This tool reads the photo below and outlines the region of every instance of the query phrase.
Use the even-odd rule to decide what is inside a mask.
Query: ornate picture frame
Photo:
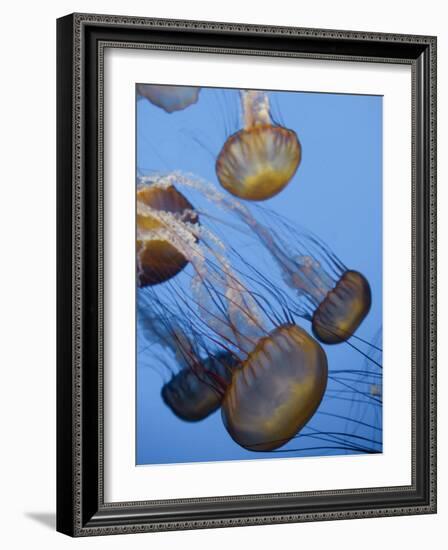
[[[436,37],[174,20],[87,14],[73,14],[57,20],[57,159],[58,301],[57,404],[57,530],[71,536],[82,536],[342,519],[436,513]],[[148,49],[171,52],[210,53],[280,58],[405,65],[410,67],[412,83],[412,109],[409,115],[412,127],[411,168],[412,266],[411,280],[412,294],[412,351],[409,358],[411,377],[411,481],[410,485],[234,495],[156,500],[149,493],[144,500],[106,502],[104,494],[104,402],[105,396],[104,359],[104,240],[105,236],[104,177],[104,53],[107,48],[131,50]]]

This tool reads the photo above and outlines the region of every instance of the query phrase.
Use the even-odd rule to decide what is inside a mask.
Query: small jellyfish
[[[224,394],[223,388],[231,381],[232,370],[238,365],[233,354],[224,352],[220,352],[203,360],[194,357],[195,365],[186,366],[171,378],[162,388],[161,394],[164,402],[180,419],[191,422],[203,420],[218,409],[221,405]]]
[[[138,300],[138,308],[139,336],[146,344],[145,348],[157,344],[164,350],[163,359],[152,351],[152,356],[161,363],[162,368],[171,370],[171,377],[162,387],[161,394],[163,401],[174,414],[183,421],[194,422],[203,420],[219,408],[227,385],[230,381],[233,370],[238,367],[238,362],[232,353],[220,350],[213,352],[203,340],[200,334],[196,334],[184,323],[170,312],[170,308],[162,304],[154,292],[147,288],[148,292],[139,291]],[[174,369],[169,368],[174,364]]]
[[[137,267],[137,280],[140,287],[159,284],[168,280],[178,274],[187,265],[188,261],[182,253],[171,244],[168,235],[171,225],[182,223],[198,223],[198,217],[189,201],[173,186],[140,185],[137,189],[137,238],[136,245]]]
[[[167,113],[171,113],[182,110],[198,101],[200,87],[184,86],[158,85],[144,84],[137,84],[137,94],[149,100],[150,102],[166,111]]]
[[[259,239],[268,250],[280,269],[282,277],[286,284],[296,292],[299,298],[298,307],[298,314],[311,322],[314,336],[321,342],[327,344],[338,344],[346,341],[352,337],[370,310],[372,301],[370,285],[364,275],[357,271],[347,268],[328,246],[309,232],[299,231],[291,224],[282,220],[274,227],[262,224],[249,214],[244,213],[245,220],[253,229]],[[266,212],[266,217],[273,218],[274,213]]]
[[[371,304],[371,291],[367,280],[361,273],[351,270],[346,270],[341,276],[334,287],[328,291],[323,301],[319,304],[312,317],[312,329],[315,336],[322,342],[329,344],[341,343],[354,333],[369,311]]]
[[[284,189],[293,177],[301,161],[301,146],[295,132],[291,130],[273,123],[270,115],[269,98],[267,92],[248,90],[241,92],[241,99],[244,122],[244,128],[231,135],[226,141],[216,160],[216,174],[221,185],[230,193],[240,198],[253,201],[261,201],[266,200],[274,196]]]
[[[224,423],[231,437],[241,446],[252,451],[269,451],[282,446],[298,433],[306,424],[316,411],[323,397],[327,383],[328,372],[326,355],[320,345],[302,329],[295,325],[284,325],[277,328],[266,337],[259,340],[238,371],[234,373],[222,405],[222,415]]]

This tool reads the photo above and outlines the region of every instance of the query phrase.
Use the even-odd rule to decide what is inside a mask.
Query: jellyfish
[[[171,360],[167,359],[166,354],[163,359],[156,356],[163,368],[168,369],[171,373],[171,378],[162,386],[161,395],[164,402],[175,415],[182,420],[192,422],[203,420],[219,408],[223,397],[223,387],[230,381],[232,369],[238,368],[238,363],[231,353],[219,350],[215,351],[205,344],[200,334],[192,332],[192,328],[183,323],[163,304],[158,299],[156,294],[151,290],[144,294],[140,293],[138,301],[138,316],[140,327],[140,338],[144,340],[147,346],[153,344],[158,344],[167,352]],[[175,367],[171,368],[173,362]]]
[[[325,297],[319,304],[312,317],[312,330],[316,337],[322,342],[329,344],[336,344],[344,341],[354,333],[370,310],[371,302],[371,291],[368,281],[361,273],[351,270],[346,270],[337,281],[334,287],[327,290]]]
[[[348,268],[331,250],[326,244],[310,232],[300,231],[292,224],[267,211],[265,215],[271,219],[275,218],[278,222],[275,229],[260,223],[253,217],[247,219],[251,224],[257,236],[275,260],[287,285],[295,291],[300,299],[298,311],[300,316],[310,321],[313,334],[320,342],[330,345],[345,342],[352,337],[370,310],[372,301],[370,286],[365,276],[358,271]]]
[[[242,199],[253,201],[261,201],[269,199],[283,190],[288,184],[294,175],[301,161],[301,146],[297,136],[293,130],[274,124],[271,118],[268,93],[262,91],[246,90],[241,92],[241,100],[244,123],[244,128],[231,135],[226,141],[219,154],[216,161],[216,174],[221,185],[230,193]]]
[[[326,354],[316,340],[296,325],[280,325],[267,336],[259,340],[242,365],[240,370],[234,373],[225,395],[222,407],[222,417],[227,430],[233,439],[244,448],[255,451],[268,451],[282,446],[297,434],[306,424],[316,411],[323,397],[327,383],[328,370]]]
[[[177,218],[186,220],[192,223],[198,223],[198,217],[189,201],[172,185],[164,188],[148,185],[140,185],[137,190],[137,237],[136,246],[137,268],[137,280],[140,287],[159,284],[178,274],[187,264],[187,260],[181,251],[172,246],[166,236],[170,224]]]
[[[236,368],[238,364],[231,353],[219,352],[204,359],[194,358],[196,364],[186,366],[171,378],[162,388],[161,394],[164,402],[180,419],[191,422],[203,420],[216,411],[221,405],[224,395],[221,388],[230,382],[232,376],[231,369]]]
[[[145,98],[168,113],[171,113],[182,110],[193,104],[195,104],[198,100],[200,89],[199,87],[187,86],[157,85],[147,84],[137,84],[137,95]]]
[[[280,270],[283,280],[296,294],[298,298],[296,310],[297,315],[311,322],[312,332],[319,341],[328,345],[338,344],[348,341],[355,333],[370,310],[372,301],[370,286],[365,276],[358,271],[348,268],[331,250],[328,246],[310,232],[298,231],[290,224],[284,223],[284,235],[276,228],[262,224],[253,217],[244,216],[256,235],[272,256]]]

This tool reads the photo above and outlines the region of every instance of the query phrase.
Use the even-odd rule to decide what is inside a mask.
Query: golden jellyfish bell
[[[235,441],[244,448],[255,451],[270,451],[283,445],[293,437],[310,419],[318,408],[326,388],[328,373],[326,354],[320,345],[302,329],[296,325],[281,325],[264,338],[260,339],[239,370],[235,371],[224,398],[222,406],[222,418],[228,432]]]
[[[187,265],[188,261],[184,255],[170,242],[169,234],[164,235],[165,223],[163,217],[163,213],[169,213],[183,216],[184,222],[197,223],[198,217],[189,201],[173,186],[159,187],[152,185],[145,185],[137,189],[137,241],[136,245],[137,261],[137,274],[139,287],[158,284],[166,281],[178,274]],[[144,208],[139,208],[139,204],[150,208],[149,213],[144,212]],[[157,215],[162,212],[162,217]]]
[[[353,335],[370,310],[371,304],[371,290],[368,282],[362,274],[356,271],[349,270],[344,273],[335,286],[326,296],[314,313],[312,319],[312,327],[313,333],[318,340],[327,344],[337,344],[345,341]]]
[[[198,101],[200,87],[182,86],[159,85],[141,84],[137,84],[137,93],[141,96],[149,100],[150,102],[166,111],[167,113],[171,113],[182,110]]]
[[[285,188],[295,173],[300,161],[301,149],[295,132],[279,126],[266,126],[257,126],[248,130],[244,129],[229,137],[219,155],[216,164],[216,172],[221,185],[230,193],[242,199],[257,201],[266,200],[276,195]]]
[[[269,112],[269,100],[265,92],[245,91],[242,98],[245,127],[228,138],[218,156],[216,163],[216,172],[220,183],[228,192],[242,199],[257,201],[266,200],[276,195],[286,187],[294,175],[301,161],[301,147],[296,133],[292,130],[273,124]]]

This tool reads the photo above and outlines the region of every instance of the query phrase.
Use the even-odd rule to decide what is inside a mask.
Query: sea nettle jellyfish
[[[183,319],[188,330],[171,330],[171,334],[194,334],[187,345],[182,344],[182,354],[188,360],[188,369],[172,379],[172,387],[162,390],[163,399],[180,418],[192,420],[203,417],[203,411],[186,412],[191,397],[195,395],[198,381],[212,389],[217,396],[212,406],[205,398],[207,411],[215,410],[221,401],[224,424],[234,441],[244,448],[257,451],[275,449],[282,446],[303,428],[316,411],[324,395],[328,372],[325,352],[316,341],[267,300],[252,292],[236,274],[225,255],[225,245],[203,225],[178,220],[169,227],[167,238],[173,247],[182,251],[193,271],[188,294],[175,277],[157,290],[161,311],[170,318]],[[214,353],[212,360],[196,361],[202,354],[190,351],[191,342],[206,342],[221,349],[221,353]],[[170,186],[171,182],[153,182],[156,187]],[[151,328],[153,335],[158,330]],[[198,403],[196,396],[191,401]],[[176,396],[172,391],[175,385]]]
[[[163,384],[161,392],[162,399],[169,409],[181,420],[195,422],[205,419],[220,407],[223,396],[221,388],[230,381],[233,369],[239,367],[234,355],[209,345],[197,334],[178,319],[160,303],[154,291],[140,294],[138,302],[138,320],[140,327],[139,336],[145,343],[145,350],[149,345],[158,344],[164,351],[163,355],[151,353],[161,368],[170,372],[170,379]]]
[[[162,283],[177,275],[187,265],[188,261],[182,252],[170,243],[170,226],[179,221],[198,223],[198,217],[189,201],[173,186],[161,187],[149,185],[139,185],[137,189],[137,234],[136,247],[137,269],[137,280],[140,287]]]
[[[159,85],[145,84],[137,84],[137,94],[141,97],[148,99],[150,102],[166,111],[167,113],[171,113],[182,110],[198,101],[200,87],[182,86]]]
[[[231,370],[239,365],[231,353],[219,352],[206,358],[198,357],[190,357],[189,364],[172,377],[163,387],[161,393],[163,400],[176,416],[186,421],[198,421],[204,419],[214,412],[221,406],[223,395],[221,388],[230,382],[232,374]]]
[[[238,370],[234,374],[225,395],[222,407],[222,417],[228,432],[237,443],[247,449],[254,451],[269,451],[282,446],[297,434],[307,423],[317,410],[325,391],[328,376],[326,355],[320,345],[302,329],[294,324],[283,324],[258,341]]]
[[[338,344],[352,337],[369,312],[371,305],[371,290],[367,279],[358,271],[347,268],[325,243],[310,233],[299,229],[272,212],[264,211],[265,218],[271,220],[268,226],[259,222],[253,217],[246,217],[246,222],[252,226],[259,239],[275,260],[287,285],[297,293],[300,299],[297,305],[297,313],[311,322],[313,334],[320,341],[326,344]]]
[[[294,175],[299,165],[301,158],[301,147],[296,132],[273,123],[271,118],[268,93],[261,91],[247,90],[241,92],[241,100],[244,124],[244,128],[231,135],[226,141],[216,160],[216,172],[219,182],[230,193],[240,198],[253,201],[262,201],[273,197],[286,187]]]

